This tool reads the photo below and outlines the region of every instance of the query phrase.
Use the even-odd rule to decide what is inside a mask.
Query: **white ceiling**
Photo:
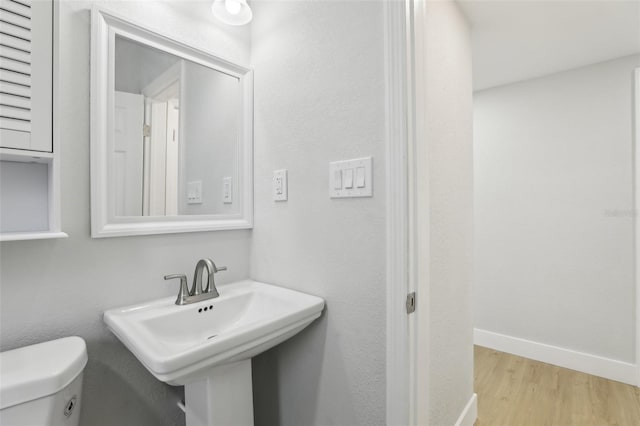
[[[630,1],[608,0],[589,1],[579,0],[555,1],[544,0],[534,1],[512,0],[491,1],[485,0],[459,0],[460,4],[472,27],[474,89],[478,90],[541,76],[640,52],[640,0]]]

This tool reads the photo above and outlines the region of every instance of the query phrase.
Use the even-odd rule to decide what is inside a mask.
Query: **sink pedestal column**
[[[253,426],[253,407],[252,390],[251,359],[218,366],[212,369],[199,380],[185,385],[186,426]]]

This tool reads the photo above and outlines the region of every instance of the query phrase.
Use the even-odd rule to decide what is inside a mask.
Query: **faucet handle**
[[[226,271],[228,267],[224,266],[217,267],[214,262],[214,272]]]
[[[173,274],[169,275],[165,275],[164,278],[165,280],[180,279],[180,288],[175,304],[177,305],[181,305],[185,304],[186,299],[190,294],[187,285],[187,279],[186,275],[182,274]]]

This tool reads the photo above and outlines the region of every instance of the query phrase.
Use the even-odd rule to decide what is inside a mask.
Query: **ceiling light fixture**
[[[252,11],[246,0],[214,0],[211,9],[214,16],[225,24],[237,26],[244,25],[250,22],[253,16]]]

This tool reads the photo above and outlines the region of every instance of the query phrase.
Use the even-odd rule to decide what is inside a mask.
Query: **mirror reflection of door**
[[[142,139],[143,135],[144,103],[144,96],[137,94],[115,91],[115,104],[114,127],[115,135],[112,155],[115,180],[114,184],[115,216],[139,216],[142,212],[142,197],[143,175],[142,171],[143,153]]]
[[[143,201],[142,214],[146,216],[174,216],[178,214],[178,186],[179,144],[180,135],[179,128],[180,89],[182,61],[179,61],[142,90],[145,97],[145,127],[146,131],[144,140],[143,185],[142,191]]]
[[[115,134],[113,158],[114,163],[113,190],[116,216],[169,216],[178,214],[178,180],[180,103],[182,59],[116,36],[115,96]]]

